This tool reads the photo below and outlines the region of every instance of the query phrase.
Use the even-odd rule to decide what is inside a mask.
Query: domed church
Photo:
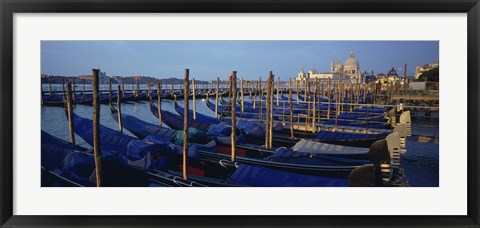
[[[350,52],[350,57],[346,60],[344,65],[343,70],[344,75],[348,75],[350,79],[351,83],[355,84],[360,83],[362,83],[362,72],[361,72],[358,60],[355,57],[354,52]]]
[[[329,78],[335,81],[339,80],[343,76],[342,80],[345,82],[349,81],[353,84],[362,83],[365,81],[362,77],[362,72],[360,69],[359,63],[355,56],[354,52],[350,52],[349,58],[345,61],[343,65],[339,59],[335,62],[332,60],[330,64],[330,72],[318,72],[314,69],[309,70],[308,73],[310,76],[310,78],[327,79]],[[297,75],[296,80],[301,81],[306,81],[307,75],[302,69]]]

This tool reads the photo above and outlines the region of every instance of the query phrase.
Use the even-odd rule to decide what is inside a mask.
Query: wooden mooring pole
[[[274,83],[274,76],[272,71],[270,71],[270,76],[271,80],[270,85],[270,97],[271,97],[269,105],[270,110],[269,114],[270,114],[269,122],[270,120],[269,127],[269,148],[267,149],[271,149],[272,148],[273,132],[273,99]]]
[[[360,89],[361,89],[358,79],[357,80],[357,84],[355,86],[355,109],[358,109],[360,100]]]
[[[340,83],[338,82],[336,87],[335,94],[335,101],[336,105],[335,106],[335,123],[334,125],[333,132],[336,132],[337,128],[338,121],[338,117],[340,110],[339,103],[341,95],[340,87]]]
[[[122,88],[122,94],[124,98],[125,96],[125,78],[122,77],[122,86],[121,90]]]
[[[76,91],[75,86],[76,88],[75,79],[76,78],[72,78],[72,91],[73,95],[72,97],[74,106],[75,104],[76,106]]]
[[[220,117],[218,115],[218,111],[219,95],[219,77],[217,77],[216,91],[215,106],[215,118],[216,118]]]
[[[280,104],[279,102],[281,101],[279,101],[280,97],[280,76],[278,76],[277,86],[276,93],[276,102],[278,107]]]
[[[149,77],[148,79],[147,92],[147,96],[150,96],[151,94],[151,82]]]
[[[101,155],[100,132],[100,104],[99,81],[99,69],[92,69],[92,84],[93,106],[93,136],[94,158],[95,162],[96,182],[97,187],[102,187],[102,160]]]
[[[263,119],[263,94],[262,83],[262,79],[260,75],[259,82],[259,91],[260,103],[259,116],[259,120],[262,121]]]
[[[259,83],[260,82],[256,81],[254,93],[253,108],[254,109],[256,108],[256,104],[257,96],[259,87]]]
[[[243,84],[243,78],[241,78],[240,83],[240,88],[241,104],[241,111],[242,115],[244,111],[244,93],[243,89],[244,91]]]
[[[327,117],[328,121],[330,119],[331,105],[331,80],[332,79],[328,78],[327,91],[328,102],[327,107]]]
[[[187,174],[188,166],[187,160],[188,156],[188,145],[189,147],[188,138],[188,131],[189,115],[188,110],[189,112],[189,69],[185,69],[184,76],[184,122],[183,131],[184,135],[183,148],[183,155],[182,170],[183,178],[184,180],[188,180],[188,172]]]
[[[121,95],[120,97],[121,91],[121,86],[119,85],[117,85],[117,107],[118,111],[117,113],[118,123],[118,127],[120,132],[123,133],[123,127],[121,115]]]
[[[66,99],[67,105],[68,120],[69,128],[69,132],[70,142],[71,144],[75,144],[74,124],[73,117],[72,98],[72,87],[70,82],[67,82],[67,101]]]
[[[304,88],[304,102],[307,102],[307,85],[309,82],[309,78],[310,74],[308,72],[307,77],[306,81],[305,79]],[[309,90],[308,92],[310,92]]]
[[[248,85],[247,86],[249,89],[249,98],[252,99],[252,86],[251,82],[253,81],[248,81]]]
[[[315,133],[316,123],[316,109],[317,93],[317,82],[319,82],[315,79],[313,83],[314,83],[314,92],[313,101],[312,106],[313,104],[312,111],[312,133]]]
[[[192,78],[192,89],[193,99],[192,103],[193,107],[193,119],[196,120],[196,99],[195,78]]]
[[[48,79],[48,87],[50,99],[52,96],[51,81],[51,76],[49,76]]]
[[[161,84],[162,86],[161,82],[158,82],[157,85],[157,109],[159,122],[159,126],[162,126],[162,121],[161,104]]]
[[[363,87],[363,103],[366,104],[367,91],[367,87],[365,84]]]
[[[140,89],[139,86],[139,78],[138,76],[136,77],[135,78],[136,87],[135,90],[133,88],[133,84],[132,86],[132,90],[134,90],[135,92],[134,91],[134,96],[137,97],[139,96]]]
[[[231,89],[232,99],[231,104],[232,102],[231,109],[231,161],[233,162],[235,161],[236,147],[236,102],[237,96],[236,85],[237,71],[233,71],[232,73],[231,80]]]
[[[299,104],[300,98],[299,97],[299,93],[298,80],[295,79],[296,89],[296,98],[297,104]]]
[[[293,109],[292,92],[292,82],[290,78],[289,89],[289,98],[290,114],[290,129],[291,139],[293,142],[294,138],[294,134],[293,121]]]
[[[322,119],[321,106],[322,108],[322,99],[324,92],[324,82],[322,81],[320,81],[319,89],[320,89],[319,95],[319,99],[318,103],[319,101],[318,116],[317,114],[318,118],[318,122],[321,123]]]
[[[41,89],[40,87],[41,94],[40,98],[41,98],[40,102],[41,100],[41,106],[43,106],[43,97],[44,99],[43,87],[42,78],[41,81],[40,85]]]
[[[266,110],[265,129],[265,145],[266,149],[269,149],[269,139],[270,139],[269,135],[270,131],[269,132],[270,127],[269,126],[270,122],[269,120],[270,116],[269,111],[270,113],[270,109],[269,106],[270,102],[271,78],[270,76],[271,72],[270,72],[269,76],[267,79],[267,85],[266,104]]]
[[[67,78],[63,77],[62,78],[62,82],[63,80],[62,87],[62,98],[64,102],[66,100],[65,95],[65,88],[66,80],[65,79]]]
[[[351,83],[350,81],[348,84],[349,86],[347,88],[348,94],[347,98],[348,96],[349,102],[349,109],[351,113],[353,109],[353,105],[352,98],[355,94],[356,97],[356,89],[354,89],[354,87]],[[353,92],[354,94],[354,95],[352,94]]]
[[[109,88],[108,86],[109,90],[108,91],[109,101],[111,101],[112,97],[112,78],[110,78],[109,81]]]

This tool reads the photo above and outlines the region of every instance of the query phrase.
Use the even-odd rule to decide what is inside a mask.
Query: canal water
[[[427,117],[421,116],[412,116],[412,137],[407,137],[407,153],[401,156],[401,167],[403,171],[406,184],[411,187],[439,187],[439,125],[438,116]],[[41,129],[52,135],[68,141],[68,123],[63,107],[53,107],[43,106],[41,109]],[[154,124],[158,124],[158,120],[150,111],[149,102],[143,101],[122,103],[122,113],[132,115],[145,121]],[[112,117],[108,105],[101,105],[101,124],[112,129],[118,129],[118,125]],[[92,106],[82,105],[77,105],[74,110],[77,115],[91,119],[93,114],[93,110]],[[196,103],[197,105],[197,112],[214,117],[214,112],[207,107],[205,99],[198,99]],[[162,100],[162,109],[175,113],[174,108],[173,101],[169,100]],[[76,140],[78,145],[88,148],[91,147],[77,135]],[[124,129],[124,133],[133,136],[128,130]],[[192,102],[190,99],[190,107],[192,107]]]

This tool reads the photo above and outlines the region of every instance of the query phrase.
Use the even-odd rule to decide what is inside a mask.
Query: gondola
[[[351,99],[347,96],[349,95],[345,96],[345,97],[343,102],[346,103],[354,102],[354,100],[353,96],[356,96],[352,94],[352,101],[349,100]],[[328,97],[322,96],[318,96],[317,94],[317,99],[318,101],[320,97],[321,98],[321,102],[328,102]],[[298,98],[302,101],[306,101],[305,96],[304,94],[298,94]],[[371,96],[369,93],[366,98],[367,100],[366,99],[367,103],[369,100],[370,102]],[[358,99],[359,101],[363,101],[363,94],[361,94]],[[311,94],[309,99],[307,100],[310,101],[311,101],[313,96],[313,94]],[[331,96],[330,98],[331,102],[335,102]]]
[[[150,172],[157,171],[167,172],[172,171],[178,171],[182,170],[181,164],[182,154],[182,146],[175,145],[164,138],[153,135],[140,140],[105,127],[101,125],[100,134],[102,151],[105,151],[116,154],[120,154],[133,161],[132,165],[136,165],[138,169]],[[188,149],[189,162],[188,166],[189,174],[193,176],[216,178],[216,179],[228,177],[230,171],[228,167],[222,165],[217,161],[210,159],[204,159],[198,157],[199,144],[191,143]],[[75,133],[85,140],[88,144],[93,145],[92,121],[74,114],[73,116],[75,129]]]
[[[333,154],[339,156],[357,159],[368,159],[368,148],[363,148],[344,146],[332,144],[324,143],[316,141],[303,139],[291,148],[295,151],[306,152],[310,152],[314,150],[318,153],[327,154]],[[261,148],[249,145],[241,145],[244,143],[239,143],[239,146],[242,151],[245,150],[252,156],[252,154],[258,154],[255,152]],[[177,112],[182,117],[185,110],[175,102],[174,105]],[[205,117],[210,118],[218,122],[222,121],[221,120],[206,116],[200,113],[197,113],[197,119]],[[274,151],[262,150],[264,152],[260,153],[264,155]],[[274,132],[281,132],[283,128],[277,129],[274,128]],[[192,119],[193,113],[190,109],[190,118]],[[377,128],[383,128],[384,124],[377,124],[380,126]],[[397,127],[397,128],[393,130],[394,132],[401,128]],[[227,119],[222,120],[225,121],[232,121]],[[351,125],[355,127],[360,127],[357,125]],[[180,122],[181,117],[177,117]],[[309,148],[309,150],[305,150],[305,148]],[[305,144],[304,147],[300,145]]]
[[[292,151],[300,152],[320,154],[329,155],[333,155],[353,159],[364,159],[368,157],[369,152],[369,148],[354,147],[350,146],[337,145],[320,142],[315,141],[302,139],[290,149],[294,150]],[[406,143],[404,138],[406,133],[405,130],[405,123],[403,123],[398,125],[393,131],[393,133],[398,132],[398,135],[392,136],[394,134],[389,134],[386,138],[388,144],[395,148],[398,148],[406,152],[405,145],[400,144],[400,140],[404,140],[401,142]]]
[[[93,95],[91,94],[85,94],[81,93],[76,99],[76,103],[78,104],[91,105],[93,104]],[[112,101],[116,101],[118,96],[117,92],[112,92],[111,96],[110,97],[108,93],[101,93],[100,96],[100,103],[105,104],[107,104]],[[132,93],[120,93],[120,98],[122,102],[133,101],[134,101],[134,94]]]
[[[316,100],[319,101],[319,97],[321,100],[321,102],[327,102],[330,100],[326,97],[322,96],[317,96]],[[298,97],[300,101],[304,101],[306,100],[304,95],[305,94],[298,94]],[[313,93],[310,97],[310,99],[307,99],[307,101],[311,101],[313,98],[312,99],[313,95]],[[332,104],[333,103],[336,102],[331,100]]]
[[[378,131],[380,132],[370,131],[369,133],[353,132],[348,132],[325,130],[321,130],[317,133],[307,133],[295,136],[301,138],[297,138],[291,139],[288,132],[285,130],[283,134],[275,134],[273,137],[273,142],[274,146],[279,147],[286,147],[288,148],[292,146],[296,143],[302,138],[328,143],[332,144],[343,145],[348,145],[360,147],[364,147],[368,148],[376,141],[383,139],[390,133],[386,131]],[[208,123],[204,123],[199,120],[193,122],[197,125],[206,124],[206,126],[202,125],[204,129],[209,129]],[[179,127],[177,128],[181,130],[180,126],[183,126],[183,118],[177,117],[178,121],[177,122],[179,125],[171,128]],[[257,137],[257,141],[253,141],[252,143],[261,143],[262,139]],[[295,133],[299,133],[298,131]]]
[[[281,97],[280,98],[285,101],[289,101],[289,99],[285,94],[281,94]],[[297,99],[292,97],[292,101],[296,102],[297,100]]]
[[[122,102],[130,101],[134,101],[134,94],[132,93],[124,93],[126,94],[120,93],[120,97]]]
[[[385,113],[353,112],[345,112],[338,115],[335,121],[332,117],[330,120],[323,121],[323,124],[350,127],[357,127],[377,129],[382,129],[390,127],[385,121]],[[259,117],[260,106],[258,105],[254,110],[252,102],[244,102],[245,106],[243,113],[240,107],[236,107],[237,115],[238,118],[251,119],[258,119]],[[273,120],[279,121],[283,121],[288,118],[287,115],[290,115],[288,108],[274,109]],[[229,116],[230,112],[230,108],[225,105],[219,105],[217,111],[220,116]],[[307,111],[306,107],[294,108],[293,113],[297,115],[301,114],[305,115]],[[215,112],[216,108],[215,104],[209,101],[207,96],[207,105],[211,110]],[[295,120],[303,122],[305,121],[305,117],[300,117],[295,117]],[[323,105],[319,106],[323,111],[328,110],[328,105]],[[263,107],[262,115],[265,120],[266,108]],[[331,114],[334,114],[333,110]],[[335,106],[332,105],[331,108]]]
[[[244,132],[247,137],[250,136],[256,137],[258,136],[262,137],[264,133],[263,124],[258,124],[256,120],[243,119],[239,117],[239,121],[237,124],[237,128]],[[194,120],[193,115],[193,110],[189,110],[189,119],[195,121],[198,120],[205,123],[214,124],[227,123],[231,123],[231,119],[219,119],[205,115],[201,113],[197,112],[196,115],[196,119]],[[179,105],[175,100],[174,102],[174,107],[176,112],[183,118],[184,112],[184,108]],[[274,132],[278,132],[283,130],[283,124],[276,122],[278,123],[274,123],[273,130]],[[258,131],[258,128],[262,128],[261,131]]]
[[[309,153],[295,153],[291,150],[284,148],[280,148],[275,151],[261,150],[256,151],[256,153],[244,154],[237,153],[238,157],[237,162],[241,164],[255,165],[259,165],[281,170],[312,175],[320,175],[317,173],[320,169],[326,171],[329,170],[333,172],[328,175],[340,176],[345,177],[353,168],[370,162],[367,160],[354,160],[325,155],[313,155]],[[149,130],[144,129],[142,137],[147,137],[152,132],[161,132],[161,127],[146,123],[134,117],[122,114],[125,120],[132,122],[137,122],[134,124],[128,124],[129,127],[141,125],[148,126]],[[199,151],[200,156],[222,160],[229,159],[229,154],[219,150],[215,152],[209,151]],[[139,129],[130,129],[134,132],[139,132]],[[240,150],[245,148],[240,145],[238,148]],[[125,127],[129,129],[126,124]],[[261,157],[264,159],[259,160]],[[225,147],[228,149],[231,147]]]
[[[260,106],[256,105],[258,106],[254,109],[253,106],[251,107],[244,108],[243,113],[240,107],[236,107],[237,116],[238,118],[249,119],[257,119],[259,118]],[[221,116],[229,116],[230,111],[230,107],[227,107],[230,105],[226,104],[228,105],[218,105],[218,114]],[[282,120],[282,115],[283,111],[276,109],[278,110],[274,110],[274,115],[273,119],[276,120]],[[208,108],[215,112],[215,108],[217,106],[213,103],[209,101],[208,96],[206,102]],[[262,112],[262,118],[265,119],[266,114],[265,107],[263,107]]]
[[[161,110],[162,120],[163,122],[173,129],[179,130],[183,129],[183,118],[171,112],[163,110]],[[197,129],[206,132],[210,129],[211,124],[198,121],[191,120],[189,123],[189,127]],[[150,110],[153,115],[158,118],[159,118],[158,108],[152,103],[150,103]]]
[[[222,120],[199,113],[196,113],[196,119],[201,121],[205,123],[214,124],[219,124],[220,122],[224,122]],[[184,108],[178,105],[178,104],[175,100],[174,102],[174,106],[175,110],[178,114],[183,115],[184,111]],[[193,119],[193,110],[189,110],[189,116],[192,121]]]
[[[169,173],[161,172],[156,170],[147,174],[143,173],[138,173],[134,176],[136,183],[127,182],[125,174],[109,165],[108,159],[104,159],[103,164],[103,182],[104,186],[144,186],[144,185],[157,187],[178,186],[188,187],[221,186],[273,186],[278,187],[285,186],[289,187],[294,186],[298,187],[307,186],[342,187],[347,185],[347,179],[315,177],[298,174],[285,173],[281,171],[255,166],[242,165],[238,167],[237,171],[227,180],[223,180],[207,178],[199,178],[187,181],[180,178],[178,172],[169,171]],[[42,186],[46,187],[53,186],[57,187],[62,186],[79,187],[88,186],[92,186],[95,184],[86,178],[94,170],[94,166],[91,156],[91,151],[81,147],[70,144],[47,133],[42,130]],[[121,178],[121,182],[114,185],[108,185],[112,183],[108,172]],[[128,170],[127,176],[133,176],[131,172],[136,170]],[[272,179],[272,174],[281,177]],[[72,180],[73,179],[86,185],[82,185]],[[201,182],[210,184],[205,185]],[[67,176],[71,179],[69,179],[63,176]]]
[[[353,110],[352,112],[344,112],[337,116],[340,119],[348,119],[352,120],[357,119],[367,119],[367,116],[370,121],[384,121],[385,113],[386,112],[384,108],[369,108],[364,107]],[[294,114],[305,114],[307,111],[307,104],[303,103],[297,104],[292,102],[293,110],[292,110]],[[325,111],[329,109],[327,104],[317,105],[316,111],[320,110]],[[253,102],[244,102],[245,107],[249,109],[253,106]],[[285,111],[280,113],[281,114],[285,113],[286,115],[290,112],[288,103],[285,106]],[[333,115],[335,110],[335,104],[331,104],[330,107]],[[276,102],[273,102],[275,106],[280,107],[282,111],[284,107],[282,105],[276,106]],[[210,103],[210,107],[214,109],[216,104]],[[259,110],[253,110],[257,112]],[[282,104],[286,102],[282,102]]]
[[[73,145],[61,139],[55,137],[41,130],[41,158],[42,180],[42,187],[92,187],[96,185],[94,177],[95,167],[93,155],[93,151],[79,146]],[[129,186],[175,186],[174,182],[165,178],[155,178],[155,181],[144,172],[128,166],[128,161],[125,157],[107,152],[102,153],[102,154],[102,185],[107,187],[122,186],[126,187]],[[157,177],[162,174],[156,174]]]
[[[224,176],[226,171],[219,170],[215,173],[211,172],[210,166],[228,166],[228,156],[209,152],[198,151],[198,156],[189,157],[189,164],[193,166],[191,171],[194,172],[197,168],[197,175],[203,176],[211,178],[234,180],[228,177],[234,177],[246,172],[250,173],[254,170],[272,175],[276,173],[281,176],[270,176],[275,179],[278,178],[282,179],[286,178],[291,174],[297,178],[315,178],[325,185],[325,181],[329,182],[333,179],[342,179],[341,183],[346,183],[345,180],[353,169],[359,166],[320,166],[313,164],[305,164],[285,163],[276,161],[275,159],[287,159],[280,153],[268,160],[251,159],[243,158],[245,159],[238,158],[237,162],[233,164],[235,168],[231,176]],[[102,126],[101,135],[102,147],[112,148],[112,142],[123,142],[133,139],[125,135],[121,136],[112,130],[106,130]],[[89,137],[87,128],[83,128],[79,130],[75,130],[80,136],[88,141]],[[77,115],[74,120],[81,123],[79,124],[85,126],[91,125],[91,121],[84,118],[80,118]],[[157,143],[156,138],[148,136],[143,142],[147,140],[149,145],[155,146]],[[170,170],[175,170],[176,163],[172,157],[168,157],[168,163],[173,164]],[[289,155],[290,159],[297,159],[299,162],[305,156],[297,155],[293,157]],[[227,182],[229,183],[238,184],[238,182]],[[87,131],[87,133],[81,133],[81,131]],[[284,153],[290,153],[288,150]],[[105,139],[110,141],[105,142]],[[138,140],[132,142],[138,142]],[[312,159],[311,162],[316,159]]]
[[[189,120],[189,128],[197,129],[207,133],[210,136],[214,136],[224,144],[229,145],[230,141],[231,141],[229,137],[230,133],[225,131],[229,131],[230,127],[229,125],[231,120],[222,121],[217,124],[204,123],[198,119],[196,121],[193,118]],[[239,142],[244,142],[245,138],[248,142],[249,139],[255,142],[262,139],[265,135],[265,131],[264,127],[261,123],[254,121],[243,121],[239,120],[236,126],[238,131],[237,135],[240,137],[236,140]],[[162,116],[162,121],[171,128],[179,130],[183,129],[184,120],[183,118],[183,114],[179,115],[169,112],[170,111],[161,110]],[[158,108],[152,103],[150,103],[150,109],[153,115],[158,118]],[[274,131],[277,132],[283,131],[283,125],[277,123],[274,127]],[[225,135],[228,135],[228,138],[224,138]],[[243,138],[240,136],[244,136]]]
[[[65,98],[60,94],[52,93],[51,95],[47,95],[43,94],[42,97],[42,105],[47,106],[64,106],[64,100]]]
[[[189,121],[189,128],[195,128],[203,131],[210,135],[210,138],[216,140],[218,152],[221,153],[230,154],[230,145],[231,141],[230,134],[231,134],[228,120],[220,122],[218,125],[212,128],[212,124],[200,123],[192,118]],[[245,143],[246,139],[239,130],[237,133],[237,154],[242,156],[257,157],[265,157],[268,152],[260,146],[252,144]],[[162,122],[173,129],[179,130],[183,130],[183,116],[172,113],[167,111],[161,110],[162,116]],[[129,119],[141,126],[155,129],[159,129],[158,126],[149,124],[134,117],[130,117]],[[158,109],[154,104],[150,103],[150,109],[152,114],[158,118]],[[144,131],[143,136],[139,135],[140,138],[145,137],[150,133],[148,131]],[[132,129],[133,133],[139,130]],[[158,130],[149,130],[153,132]],[[200,126],[200,128],[196,127]]]
[[[178,145],[183,144],[183,131],[163,127],[143,121],[133,116],[125,114],[122,114],[122,126],[125,128],[138,138],[143,139],[149,136],[154,136],[158,140],[162,140],[173,143]],[[196,143],[199,149],[205,151],[216,151],[216,146],[215,141],[211,141],[204,132],[200,132],[194,128],[190,128],[188,134],[189,132],[189,142]],[[118,111],[110,103],[110,109],[112,114],[112,118],[118,123]]]
[[[340,114],[335,118],[329,118],[329,120],[325,120],[321,121],[322,124],[331,125],[350,127],[370,128],[375,129],[380,129],[389,128],[390,124],[386,123],[385,120],[387,119],[385,115],[387,109],[383,108],[361,107],[356,109],[351,112],[344,112]],[[300,103],[298,104],[294,102],[292,111],[294,115],[306,114],[308,109],[306,103]],[[274,120],[279,120],[283,121],[286,117],[283,115],[290,115],[289,105],[287,103],[284,107],[280,107],[279,111],[280,110],[284,110],[278,116],[274,116]],[[328,110],[328,104],[321,104],[323,105],[317,106],[317,110],[320,109],[323,111]],[[331,115],[335,115],[335,104],[330,104]],[[303,122],[305,121],[305,118],[299,116],[294,118],[295,120]],[[243,102],[248,107],[253,107],[253,103],[249,102]],[[207,103],[210,109],[214,110],[215,104]],[[323,119],[327,114],[324,112],[321,114]],[[256,115],[251,115],[252,117],[256,119]],[[228,110],[223,114],[228,115]],[[258,113],[258,109],[254,111]],[[272,102],[275,104],[277,102]]]
[[[281,101],[289,101],[288,97],[284,96],[283,92],[280,96],[274,95],[273,98],[275,102],[277,99],[278,96],[278,100]]]
[[[96,185],[91,177],[94,171],[94,162],[92,159],[92,150],[73,145],[50,135],[42,130],[42,186],[55,186],[88,187]],[[139,161],[130,161],[124,156],[119,155],[113,156],[111,152],[102,151],[102,180],[103,186],[132,187],[206,187],[211,186],[222,187],[235,185],[222,183],[222,181],[199,177],[192,178],[191,180],[184,180],[178,172],[168,170],[167,172],[158,170],[144,170],[137,167],[133,168],[127,166],[138,166]]]
[[[298,104],[294,103],[293,104],[293,113],[296,114],[306,114],[308,109],[307,104],[303,103]],[[278,106],[276,104],[276,102],[272,102],[274,103],[274,107],[277,107],[283,110],[285,107],[285,111],[278,112],[280,113],[278,114],[289,114],[289,105],[286,101],[282,101],[280,105]],[[252,111],[257,113],[259,112],[260,104],[258,103],[257,102],[256,107],[257,108],[253,109],[253,102],[251,101],[244,101],[244,109],[252,109]],[[261,111],[265,112],[266,108],[264,104],[263,106],[263,110]],[[209,105],[214,108],[216,106],[212,103]],[[239,105],[241,101],[237,100],[237,102]],[[261,102],[265,103],[265,100]],[[333,106],[332,104],[331,109]]]

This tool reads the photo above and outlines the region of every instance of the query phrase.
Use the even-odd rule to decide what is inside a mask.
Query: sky
[[[331,60],[339,60],[343,63],[349,57],[349,53],[353,51],[362,71],[372,71],[376,73],[387,73],[392,67],[401,68],[397,73],[403,76],[403,66],[407,63],[407,76],[413,76],[416,66],[430,63],[439,60],[439,41],[434,41],[41,41],[41,73],[51,75],[74,76],[91,74],[91,69],[98,68],[109,76],[149,76],[157,78],[168,78],[172,77],[183,78],[185,68],[190,69],[190,77],[199,80],[213,80],[217,77],[226,78],[235,70],[238,77],[242,77],[247,80],[257,80],[261,75],[264,80],[270,71],[283,80],[295,77],[302,68],[306,71],[310,69],[315,69],[320,72],[328,72]]]

